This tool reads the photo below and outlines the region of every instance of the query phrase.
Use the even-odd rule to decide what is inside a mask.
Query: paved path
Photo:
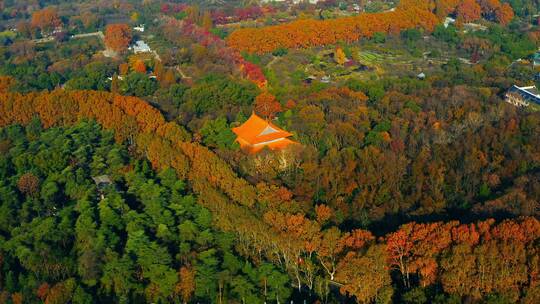
[[[83,38],[96,36],[101,39],[103,40],[104,36],[103,32],[99,31],[95,32],[72,35],[68,38],[71,39],[78,39]],[[37,44],[51,42],[55,40],[55,36],[49,36],[44,38],[36,39],[35,39],[31,41]]]
[[[280,57],[278,56],[274,56],[274,57],[266,66],[267,68],[271,67],[274,63],[278,61]]]
[[[84,38],[88,37],[97,36],[101,39],[104,39],[104,35],[103,32],[99,31],[91,33],[88,33],[73,35],[72,34],[71,39],[75,39]]]
[[[158,53],[154,50],[152,50],[153,55],[154,55],[157,60],[161,61],[161,59]]]
[[[49,42],[54,41],[55,38],[51,36],[52,37],[48,37],[37,39],[32,40],[32,42],[37,43],[35,44],[45,43]]]
[[[177,65],[176,68],[176,69],[180,74],[182,77],[183,78],[189,79],[193,77],[191,77],[186,75],[180,68],[181,67]]]

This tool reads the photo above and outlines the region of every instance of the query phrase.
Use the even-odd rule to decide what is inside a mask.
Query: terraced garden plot
[[[386,56],[382,54],[373,52],[374,51],[360,51],[358,56],[361,62],[365,64],[373,64],[380,63],[386,60],[388,60],[388,56]]]

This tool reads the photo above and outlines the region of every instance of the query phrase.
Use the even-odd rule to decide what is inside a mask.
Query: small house
[[[533,65],[536,66],[540,66],[540,51],[538,52],[536,52],[533,56]]]
[[[302,81],[306,84],[310,84],[314,82],[317,78],[315,76],[311,75],[307,77]]]
[[[96,184],[100,199],[104,199],[105,197],[104,193],[105,188],[110,187],[108,186],[112,185],[112,181],[108,175],[103,175],[99,176],[93,177],[92,178]]]
[[[92,177],[98,189],[102,189],[112,184],[112,182],[109,176],[107,175],[102,175],[100,176]]]
[[[446,29],[450,24],[454,24],[456,21],[455,19],[450,17],[446,17],[444,22],[443,24]]]
[[[129,48],[136,54],[141,53],[148,53],[152,52],[150,46],[143,41],[141,40],[137,40],[134,45]]]
[[[118,80],[122,80],[125,78],[123,76],[119,75],[117,77]],[[110,81],[114,80],[113,79],[113,77],[108,77],[107,79]]]

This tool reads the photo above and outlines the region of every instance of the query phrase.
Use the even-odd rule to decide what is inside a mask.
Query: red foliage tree
[[[160,11],[165,14],[169,13],[171,9],[169,4],[165,3],[161,5],[161,7]]]
[[[39,286],[36,292],[37,295],[39,299],[40,299],[43,301],[46,299],[50,289],[50,285],[49,284],[45,282]]]
[[[267,83],[266,77],[265,77],[261,68],[257,65],[247,61],[246,62],[243,58],[239,60],[239,63],[244,72],[244,75],[250,80],[256,84],[259,88],[263,88],[266,87]]]
[[[285,107],[287,109],[292,109],[296,106],[296,102],[294,100],[290,99],[286,102]]]

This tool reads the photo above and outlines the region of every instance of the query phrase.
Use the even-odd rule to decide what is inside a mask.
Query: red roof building
[[[238,127],[231,129],[237,136],[236,140],[240,145],[241,148],[246,151],[251,153],[255,153],[266,147],[270,148],[272,150],[277,150],[282,149],[290,144],[297,143],[289,139],[288,139],[292,134],[279,128],[270,122],[261,118],[253,113],[249,119],[245,123]]]

